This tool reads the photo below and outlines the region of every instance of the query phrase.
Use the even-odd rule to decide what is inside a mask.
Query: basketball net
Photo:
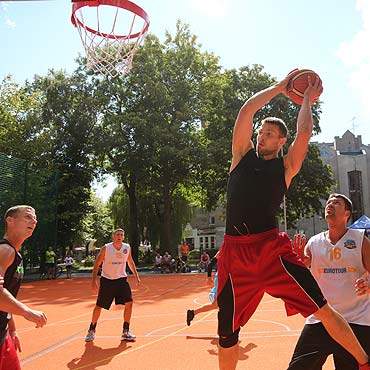
[[[84,1],[76,0],[72,0],[72,15],[71,20],[73,25],[78,29],[82,43],[85,49],[87,62],[87,66],[96,72],[105,76],[116,77],[125,75],[131,70],[133,58],[146,34],[149,26],[149,18],[146,12],[140,7],[128,0],[88,0]]]

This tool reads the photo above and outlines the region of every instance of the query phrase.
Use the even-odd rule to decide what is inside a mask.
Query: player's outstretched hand
[[[288,85],[292,76],[298,71],[298,68],[295,68],[288,73],[286,77],[281,80],[278,84],[280,86],[281,90],[282,93],[287,96],[287,91]]]
[[[369,286],[368,281],[362,278],[358,279],[357,279],[355,283],[355,289],[358,296],[360,296],[368,293],[369,291]]]
[[[322,81],[319,79],[317,77],[315,81],[312,81],[311,76],[308,76],[308,79],[309,85],[305,91],[304,94],[305,96],[308,95],[308,100],[309,98],[310,105],[313,105],[314,103],[322,93],[323,92]]]
[[[21,344],[19,336],[18,336],[16,331],[9,331],[9,334],[13,341],[16,351],[21,352],[22,352]]]
[[[305,236],[301,236],[300,234],[295,234],[293,240],[293,251],[299,256],[302,261],[305,261],[307,258],[304,253],[305,245],[306,247],[307,240]]]
[[[40,328],[47,324],[47,317],[45,313],[44,312],[30,309],[28,309],[23,317],[27,320],[35,323],[36,324],[36,328]]]
[[[91,287],[92,291],[96,294],[98,292],[99,288],[99,283],[98,279],[94,278],[93,278],[91,283]]]

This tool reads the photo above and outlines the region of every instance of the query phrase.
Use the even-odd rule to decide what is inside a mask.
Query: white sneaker
[[[85,339],[85,342],[89,342],[93,341],[95,337],[95,332],[97,332],[93,329],[89,329]]]
[[[127,330],[124,330],[121,337],[121,341],[135,342],[136,340],[136,336],[132,333]]]

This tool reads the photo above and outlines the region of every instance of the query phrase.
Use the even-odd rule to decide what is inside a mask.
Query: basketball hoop
[[[137,5],[130,1],[126,0],[72,0],[72,14],[71,19],[72,23],[78,30],[84,47],[86,52],[87,65],[95,71],[105,76],[115,77],[126,75],[130,70],[132,66],[132,60],[147,32],[149,25],[149,18],[146,12]]]

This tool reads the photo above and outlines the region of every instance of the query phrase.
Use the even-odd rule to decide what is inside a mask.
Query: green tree
[[[100,107],[94,96],[94,85],[90,83],[86,76],[81,73],[75,73],[71,77],[60,71],[50,71],[46,77],[36,76],[31,88],[43,94],[41,121],[49,136],[48,155],[46,162],[46,167],[59,171],[57,212],[58,216],[58,244],[62,246],[71,245],[79,237],[83,219],[89,210],[90,194],[90,185],[95,173],[95,165],[93,161],[94,135],[94,130],[99,119]]]
[[[162,45],[155,36],[149,35],[145,40],[144,45],[135,58],[132,71],[126,77],[99,82],[99,88],[103,90],[102,96],[110,96],[110,101],[106,108],[100,134],[101,149],[105,157],[106,169],[119,179],[128,195],[130,220],[129,231],[134,254],[139,242],[138,203],[138,194],[144,194],[152,199],[156,216],[160,226],[160,246],[162,250],[174,250],[181,239],[172,232],[172,221],[174,209],[174,200],[178,195],[179,187],[192,181],[192,172],[199,161],[199,150],[200,103],[203,81],[211,74],[219,72],[218,59],[208,53],[202,53],[194,35],[190,33],[188,26],[178,22],[175,37],[167,33],[165,41]]]
[[[32,205],[36,210],[39,220],[36,230],[31,238],[27,240],[25,248],[27,249],[26,264],[37,265],[39,261],[39,252],[44,249],[46,245],[56,245],[56,217],[57,173],[44,166],[44,161],[48,154],[50,140],[47,127],[44,126],[40,118],[42,109],[43,95],[40,91],[30,89],[29,85],[20,86],[12,81],[11,77],[6,76],[0,85],[0,152],[5,153],[0,155],[1,176],[0,185],[0,208],[2,215],[9,206],[25,203]]]
[[[326,199],[335,183],[331,168],[322,161],[317,144],[310,144],[305,160],[299,173],[293,180],[287,194],[287,202],[286,206],[287,212],[287,228],[295,228],[297,219],[298,220],[305,217],[309,217],[315,214],[322,214],[322,204],[320,200]]]
[[[81,236],[80,240],[84,242],[91,239],[96,241],[95,244],[100,247],[110,241],[111,239],[113,228],[113,223],[110,210],[107,205],[100,198],[93,194],[92,193],[89,203],[89,211],[84,218],[82,222],[82,229]]]
[[[48,135],[39,119],[41,112],[42,94],[38,91],[29,91],[27,86],[20,86],[14,82],[10,76],[6,76],[2,81],[0,85],[0,152],[26,160],[31,160],[35,158],[40,158],[48,147]]]
[[[153,248],[159,245],[160,239],[160,224],[155,207],[157,194],[151,194],[143,189],[139,186],[137,192],[138,225],[140,241],[148,240]],[[176,192],[173,201],[173,208],[171,222],[171,229],[174,236],[174,240],[182,241],[182,234],[186,224],[190,218],[192,210],[188,201],[180,192]],[[128,196],[123,187],[119,185],[113,192],[108,202],[108,206],[113,219],[115,227],[125,227],[127,221],[130,217]],[[131,243],[129,230],[125,235],[126,240]],[[172,253],[177,254],[177,249],[173,248]]]

